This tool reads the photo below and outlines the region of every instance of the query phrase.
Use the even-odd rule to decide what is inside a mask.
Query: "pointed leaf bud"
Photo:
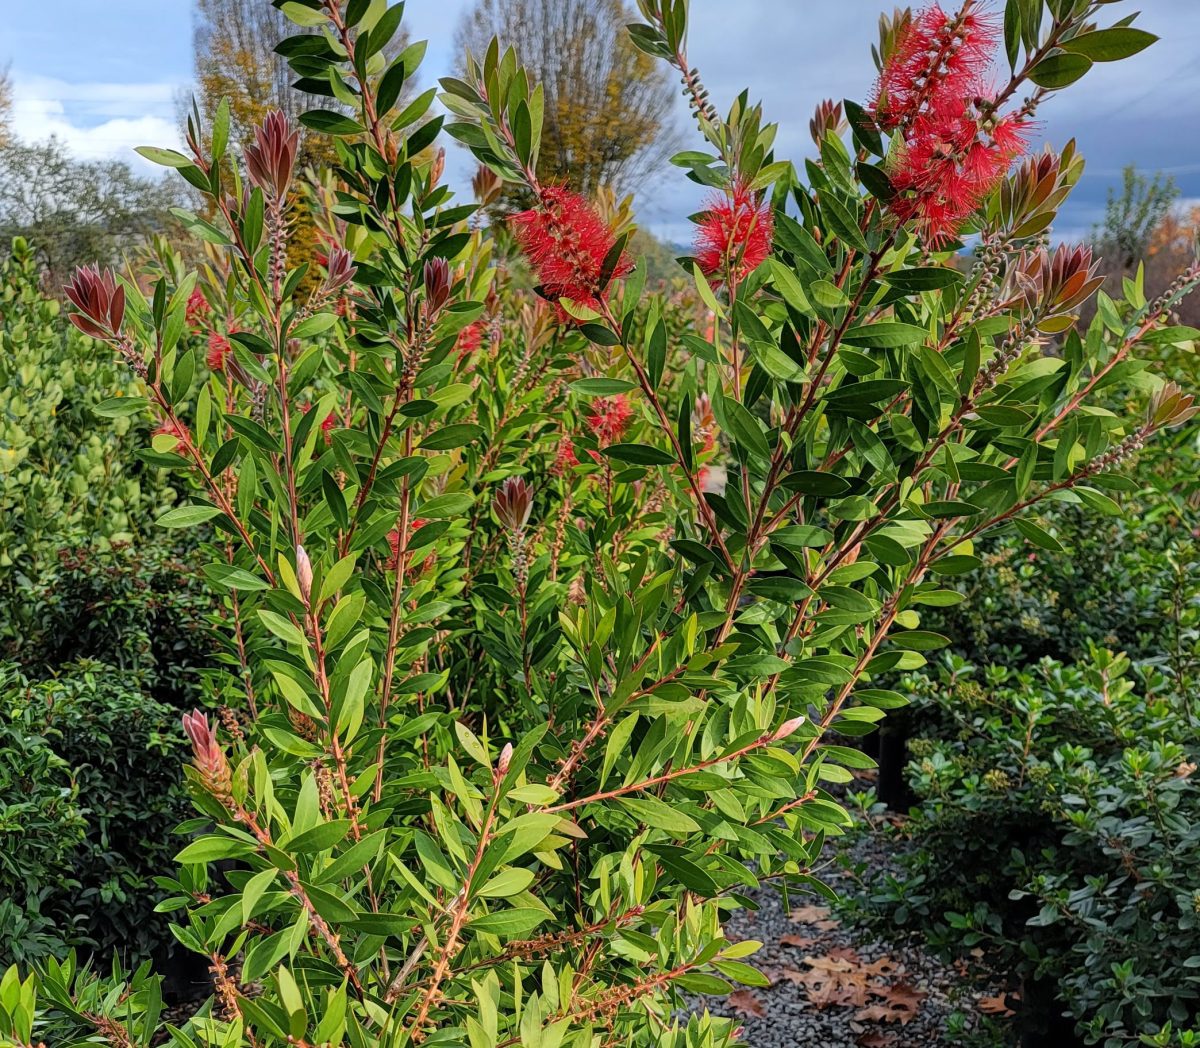
[[[297,545],[295,551],[297,580],[304,603],[309,605],[313,578],[313,573],[310,559],[302,545]]]
[[[510,765],[514,750],[512,743],[506,743],[501,752],[497,761],[496,772],[497,778],[502,777],[507,774]]]
[[[493,507],[500,522],[510,531],[519,532],[523,530],[531,515],[533,496],[532,487],[521,477],[511,477],[505,481],[493,499]]]
[[[262,189],[264,193],[279,201],[285,197],[292,177],[299,145],[300,133],[289,129],[287,117],[280,111],[274,110],[267,114],[262,123],[254,129],[255,142],[245,148],[245,157],[251,181]]]
[[[111,269],[101,270],[93,264],[77,268],[71,280],[64,288],[66,296],[79,312],[70,314],[70,321],[84,333],[95,338],[109,338],[119,335],[123,320],[125,305],[125,290],[118,284]]]
[[[449,267],[445,259],[435,258],[426,262],[424,266],[424,283],[429,312],[438,313],[449,298],[451,283]]]
[[[798,716],[784,722],[771,736],[771,741],[779,741],[790,736],[803,725],[806,719],[804,716]]]

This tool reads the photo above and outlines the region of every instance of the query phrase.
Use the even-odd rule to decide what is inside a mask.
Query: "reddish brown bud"
[[[1183,424],[1196,416],[1200,409],[1195,403],[1195,396],[1185,393],[1175,382],[1168,382],[1155,393],[1150,402],[1148,413],[1148,424],[1155,429],[1173,427]]]
[[[519,477],[507,478],[493,500],[493,507],[500,522],[511,531],[518,532],[524,529],[529,520],[532,508],[533,492],[527,481]]]
[[[289,129],[287,118],[281,111],[273,110],[267,114],[261,125],[254,129],[255,142],[246,147],[245,154],[250,179],[268,195],[281,201],[285,196],[292,177],[299,145],[300,133]]]
[[[193,746],[194,764],[200,774],[206,788],[220,801],[229,797],[231,788],[231,773],[223,751],[218,743],[205,715],[196,709],[190,714],[186,713],[182,716],[183,727]]]
[[[357,268],[354,262],[352,254],[342,246],[334,246],[329,252],[326,263],[327,275],[325,283],[326,292],[330,294],[337,292],[351,281]]]
[[[485,165],[480,165],[472,180],[472,187],[475,197],[482,206],[486,207],[494,201],[501,191],[503,184],[502,180],[498,175]]]
[[[123,320],[125,304],[125,291],[117,282],[111,269],[100,270],[96,264],[77,268],[71,280],[64,288],[65,294],[79,312],[70,314],[70,321],[87,335],[97,338],[109,338],[119,334]]]
[[[810,132],[815,144],[820,148],[824,142],[829,132],[833,132],[835,136],[840,136],[846,129],[848,125],[843,115],[843,108],[842,103],[827,99],[819,103],[810,122]]]
[[[446,154],[444,148],[439,147],[430,169],[430,189],[436,187],[440,181],[445,169],[445,160]]]
[[[445,259],[435,258],[426,262],[424,268],[424,283],[429,312],[434,313],[439,312],[449,298],[451,284],[449,266]]]

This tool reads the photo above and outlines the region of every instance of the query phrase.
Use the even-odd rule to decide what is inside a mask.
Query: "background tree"
[[[13,89],[9,71],[7,67],[0,69],[0,148],[10,143],[12,138]]]
[[[1148,177],[1139,173],[1134,165],[1125,167],[1120,188],[1109,188],[1104,221],[1096,229],[1094,236],[1097,248],[1111,263],[1116,263],[1123,271],[1132,270],[1145,255],[1153,233],[1170,211],[1179,195],[1179,190],[1173,179],[1160,173]]]
[[[0,242],[6,243],[19,234],[28,238],[48,271],[52,286],[60,286],[74,266],[93,259],[111,263],[169,222],[168,209],[179,201],[178,189],[168,181],[139,178],[126,163],[115,161],[80,161],[72,158],[60,141],[54,139],[30,145],[12,142],[0,147]]]
[[[481,0],[463,17],[456,36],[461,72],[467,51],[481,59],[494,35],[502,47],[515,46],[531,76],[545,90],[545,113],[537,175],[546,183],[567,182],[589,197],[604,185],[626,190],[636,188],[656,162],[674,148],[676,136],[671,126],[674,101],[668,77],[659,64],[632,45],[625,27],[637,18],[622,0]]]

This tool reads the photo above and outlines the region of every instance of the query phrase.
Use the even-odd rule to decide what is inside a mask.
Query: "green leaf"
[[[264,580],[244,569],[229,564],[213,563],[204,566],[202,570],[207,578],[215,585],[231,590],[254,591],[269,589],[269,584]]]
[[[474,501],[473,497],[469,494],[463,493],[447,493],[428,500],[419,506],[419,516],[426,518],[449,518],[463,515],[470,509]]]
[[[175,856],[175,862],[182,864],[190,864],[207,863],[223,859],[242,857],[254,853],[256,848],[248,842],[227,837],[207,836],[188,845]]]
[[[318,132],[335,136],[345,136],[359,134],[365,130],[361,125],[343,114],[333,111],[317,109],[302,113],[298,121],[305,127]]]
[[[291,853],[302,854],[329,850],[342,841],[350,830],[350,821],[343,819],[320,824],[285,842],[280,842],[280,847]]]
[[[700,827],[692,818],[677,808],[654,797],[640,797],[638,798],[620,798],[619,802],[636,820],[654,828],[664,830],[671,834],[682,835],[699,831]]]
[[[1155,34],[1125,25],[1083,34],[1064,41],[1060,45],[1064,51],[1083,56],[1094,62],[1109,62],[1124,59],[1141,52],[1159,39]]]
[[[962,274],[956,270],[945,267],[926,267],[899,271],[884,275],[880,279],[890,286],[907,293],[917,293],[945,288],[963,282]]]
[[[258,616],[271,633],[288,643],[303,647],[308,645],[304,635],[299,628],[284,616],[266,609],[258,609]]]
[[[327,312],[315,314],[302,321],[291,330],[291,336],[297,338],[307,338],[325,332],[334,326],[338,320],[336,314]]]
[[[1051,90],[1063,88],[1080,79],[1092,66],[1092,61],[1083,55],[1059,52],[1043,60],[1029,73],[1029,79],[1039,86]]]
[[[738,445],[755,457],[764,460],[770,458],[770,449],[760,421],[741,404],[733,400],[728,400],[723,404],[729,434]]]
[[[175,150],[149,146],[135,147],[135,152],[153,163],[177,169],[194,166],[193,160]]]
[[[605,456],[614,460],[641,465],[667,465],[676,462],[674,455],[663,450],[646,445],[629,443],[613,444],[602,449]]]
[[[199,504],[190,504],[172,509],[159,516],[156,521],[158,526],[166,528],[177,528],[194,527],[222,514],[222,510],[214,506]]]
[[[513,867],[504,870],[494,876],[478,889],[477,895],[488,898],[504,898],[519,894],[527,889],[533,882],[535,875],[532,870],[518,867]]]
[[[534,908],[511,908],[484,915],[470,921],[469,928],[478,933],[487,933],[509,938],[524,938],[549,917],[545,910]]]
[[[478,440],[486,431],[480,426],[471,422],[443,427],[435,431],[423,439],[420,446],[425,450],[447,450],[459,448]]]
[[[630,381],[611,378],[588,378],[575,381],[568,387],[574,392],[586,397],[607,397],[627,392],[635,387],[635,383]]]
[[[843,341],[852,345],[880,348],[895,348],[923,343],[928,334],[926,329],[915,325],[894,321],[882,321],[872,324],[852,327],[843,335]]]
[[[1065,552],[1065,547],[1050,533],[1030,520],[1023,518],[1015,518],[1014,523],[1020,534],[1034,545],[1046,550],[1057,553]]]
[[[105,399],[91,408],[93,414],[106,418],[115,418],[126,417],[141,412],[148,404],[148,400],[143,397],[133,396],[129,397],[116,397]]]

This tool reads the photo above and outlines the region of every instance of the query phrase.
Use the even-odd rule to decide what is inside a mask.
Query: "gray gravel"
[[[841,923],[823,900],[791,893],[786,907],[779,893],[764,889],[757,894],[759,911],[739,910],[725,927],[729,940],[757,939],[765,945],[747,960],[773,981],[769,988],[741,988],[733,997],[700,999],[694,1007],[742,1020],[744,1042],[753,1048],[844,1048],[943,1048],[959,1045],[984,1022],[979,1002],[1003,994],[999,982],[942,962],[915,943],[881,941]],[[843,845],[848,862],[889,863],[888,853],[875,835],[861,834]],[[854,883],[835,866],[826,870],[822,878],[841,895],[853,893]]]

